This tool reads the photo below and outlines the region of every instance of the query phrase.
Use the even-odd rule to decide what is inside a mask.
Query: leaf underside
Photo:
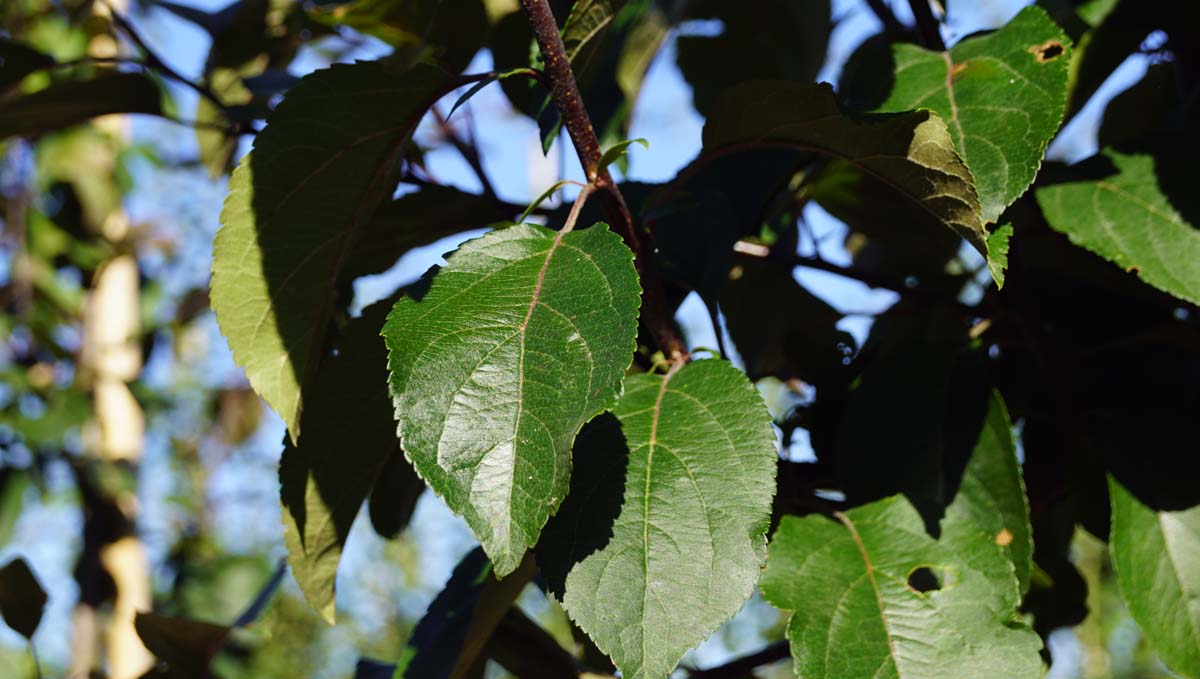
[[[380,201],[392,190],[403,148],[427,107],[459,82],[433,66],[420,65],[402,71],[380,62],[363,62],[336,66],[306,76],[273,112],[265,129],[255,139],[254,150],[240,162],[231,179],[230,192],[221,215],[222,226],[215,240],[210,302],[237,363],[243,367],[252,386],[282,417],[294,441],[299,436],[303,388],[315,373],[335,299],[339,274],[363,227]]]
[[[796,148],[848,162],[913,202],[920,210],[969,241],[981,253],[986,255],[986,234],[980,218],[980,207],[970,172],[959,157],[944,121],[930,110],[891,114],[848,115],[842,112],[829,84],[804,85],[783,81],[753,81],[738,86],[724,94],[706,124],[703,133],[705,157],[752,146],[780,146]]]
[[[960,41],[947,52],[930,51],[905,42],[893,46],[895,84],[879,111],[900,112],[923,108],[931,109],[944,119],[955,146],[972,173],[985,222],[996,222],[1003,210],[1026,191],[1039,170],[1043,154],[1061,122],[1066,105],[1068,69],[1071,57],[1069,39],[1038,5],[1026,7],[1011,22],[992,34]]]
[[[454,512],[464,517],[502,577],[513,570],[567,493],[571,446],[580,426],[616,402],[623,373],[632,360],[640,293],[631,250],[603,224],[563,234],[539,226],[523,224],[492,232],[461,247],[432,279],[425,295],[400,298],[382,329],[389,349],[390,385],[403,448],[420,475]]]

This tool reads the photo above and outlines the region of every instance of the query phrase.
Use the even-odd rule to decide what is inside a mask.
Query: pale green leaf
[[[616,402],[624,371],[632,360],[640,295],[632,254],[620,238],[603,224],[567,233],[524,224],[496,231],[464,244],[432,279],[426,294],[405,296],[396,303],[383,329],[389,351],[390,382],[403,448],[419,473],[453,511],[464,517],[502,577],[513,570],[567,493],[572,442],[583,424]]]
[[[900,495],[837,514],[835,520],[819,515],[783,518],[773,538],[761,587],[769,602],[793,613],[787,630],[797,673],[806,679],[844,679],[848,677],[887,677],[898,679],[1039,679],[1043,672],[1037,635],[1014,621],[1020,594],[1010,563],[991,537],[982,533],[965,533],[954,542],[932,540],[925,532],[922,519],[913,506]],[[938,587],[922,592],[911,585],[918,573],[935,575]],[[1005,587],[998,587],[993,573],[1007,568],[1010,575]]]
[[[880,111],[904,111],[921,108],[933,110],[945,120],[954,144],[974,177],[984,222],[996,222],[1003,210],[1025,192],[1038,172],[1045,149],[1059,127],[1066,106],[1068,67],[1071,57],[1069,39],[1039,6],[1029,6],[997,32],[961,41],[946,52],[933,52],[904,42],[893,46],[895,83]]]
[[[1021,592],[1025,592],[1029,586],[1033,547],[1028,505],[1024,483],[1012,433],[1012,425],[1003,401],[998,393],[993,393],[989,402],[987,414],[953,500],[947,508],[941,524],[944,540],[955,541],[967,531],[982,532],[1000,546],[1012,562]]]
[[[613,661],[627,679],[664,679],[683,656],[737,611],[752,592],[760,570],[774,491],[777,454],[770,418],[760,396],[744,375],[724,360],[696,361],[664,376],[645,374],[627,378],[625,392],[614,411],[589,424],[577,441],[571,496],[546,530],[539,551],[539,563],[552,591],[560,598],[569,615]]]
[[[906,197],[935,221],[952,229],[986,255],[986,233],[980,220],[980,209],[970,172],[958,156],[944,121],[931,111],[917,111],[903,114],[847,115],[841,111],[831,88],[827,84],[809,85],[778,81],[758,81],[742,84],[723,95],[704,128],[705,156],[709,157],[751,146],[778,146],[798,148],[848,162]]]
[[[1147,154],[1127,154],[1107,149],[1102,155],[1115,169],[1115,173],[1105,177],[1052,185],[1036,190],[1037,200],[1051,227],[1067,235],[1072,242],[1091,251],[1136,274],[1148,284],[1189,302],[1200,303],[1200,230],[1182,216],[1161,186],[1164,168],[1155,157]],[[1177,167],[1176,182],[1183,177],[1194,178],[1196,174],[1187,167]]]
[[[1120,589],[1132,615],[1168,667],[1186,677],[1200,677],[1200,505],[1174,511],[1148,506],[1110,475],[1108,484],[1112,503],[1112,523],[1110,542],[1114,569]]]
[[[400,452],[386,388],[386,349],[378,333],[389,305],[381,303],[368,308],[361,317],[349,323],[338,345],[338,354],[323,362],[314,382],[312,405],[303,415],[304,432],[297,445],[287,441],[280,463],[280,491],[283,508],[284,536],[292,573],[309,603],[332,625],[335,620],[335,580],[341,553],[354,519],[385,467]],[[392,473],[405,479],[389,479],[402,489],[420,485],[410,467],[401,460],[401,469]],[[397,522],[407,518],[393,515],[385,517]]]
[[[379,62],[362,62],[337,66],[309,75],[289,92],[234,173],[215,242],[211,294],[212,309],[237,363],[245,368],[250,384],[282,417],[294,440],[299,436],[303,388],[316,370],[336,295],[336,283],[361,230],[380,201],[391,191],[406,141],[429,106],[458,82],[434,67],[419,65],[404,72]],[[365,96],[372,105],[361,105]]]

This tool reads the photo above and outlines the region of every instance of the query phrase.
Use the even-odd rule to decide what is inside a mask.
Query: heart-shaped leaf
[[[541,226],[522,224],[493,232],[464,244],[432,278],[424,295],[411,294],[397,301],[383,329],[389,351],[390,382],[403,448],[421,476],[452,510],[464,517],[502,577],[513,570],[567,493],[571,446],[582,424],[615,403],[634,348],[640,291],[630,249],[602,223],[586,230],[556,233]]]
[[[616,664],[623,676],[632,679],[663,679],[674,669],[680,658],[736,612],[752,592],[760,570],[774,491],[777,454],[770,418],[760,396],[744,375],[723,360],[702,360],[663,375],[645,374],[627,378],[625,393],[612,413],[591,422],[577,440],[571,495],[546,530],[538,551],[543,575],[572,618]]]

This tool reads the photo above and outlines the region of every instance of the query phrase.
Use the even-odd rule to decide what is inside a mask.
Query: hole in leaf
[[[1062,43],[1056,40],[1052,40],[1045,43],[1030,48],[1030,50],[1035,56],[1036,60],[1040,63],[1046,63],[1055,59],[1063,54],[1065,49]]]
[[[922,566],[914,569],[908,574],[908,587],[918,593],[925,593],[938,590],[942,588],[941,582],[937,575],[930,568]]]

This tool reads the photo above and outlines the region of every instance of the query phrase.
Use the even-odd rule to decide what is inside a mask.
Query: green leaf
[[[947,508],[941,525],[945,539],[956,540],[967,531],[980,532],[992,538],[1008,556],[1012,563],[1022,594],[1029,588],[1033,546],[1028,504],[1020,465],[1017,459],[1011,424],[1005,405],[998,393],[993,393],[989,402],[987,414],[953,500]]]
[[[463,245],[433,278],[425,295],[400,298],[382,329],[389,349],[390,384],[403,447],[415,469],[452,510],[464,517],[502,577],[512,571],[567,493],[571,444],[583,424],[616,402],[624,371],[632,360],[640,292],[631,252],[605,224],[567,233],[524,224],[492,232]]]
[[[562,37],[567,57],[573,64],[582,51],[609,26],[628,0],[578,0],[572,7],[562,30]]]
[[[459,83],[436,68],[422,65],[400,72],[382,62],[364,62],[337,66],[311,74],[289,92],[234,173],[214,245],[211,305],[238,364],[244,367],[251,385],[281,416],[295,441],[301,433],[302,389],[315,373],[336,295],[336,281],[360,233],[381,200],[391,191],[405,144],[428,106]],[[362,106],[363,96],[371,97],[372,106]]]
[[[1043,674],[1037,635],[1014,621],[1020,596],[1011,565],[991,537],[981,533],[965,534],[953,542],[933,540],[925,533],[920,515],[904,497],[896,496],[835,515],[835,521],[820,515],[784,516],[774,536],[761,586],[767,601],[793,613],[787,629],[797,674],[808,679],[885,676],[900,679],[1039,679]],[[999,588],[993,574],[1008,569],[1008,585]],[[933,589],[915,589],[931,574],[938,579]]]
[[[483,227],[511,218],[513,213],[508,209],[498,206],[494,200],[447,186],[429,185],[380,206],[368,223],[363,226],[361,234],[341,273],[341,284],[348,285],[356,278],[381,273],[393,266],[401,256],[415,248],[431,244],[440,239],[462,232]]]
[[[688,650],[698,644],[741,607],[753,590],[761,566],[775,483],[777,453],[769,416],[760,396],[742,373],[723,360],[701,360],[661,375],[643,374],[626,379],[626,391],[611,414],[597,419],[577,439],[571,494],[545,532],[538,553],[542,574],[571,617],[629,679],[664,679]]]
[[[1138,275],[1146,283],[1190,303],[1200,303],[1200,231],[1177,211],[1179,202],[1164,192],[1163,177],[1179,183],[1195,179],[1194,163],[1175,163],[1172,167],[1151,155],[1139,153],[1126,154],[1110,149],[1094,160],[1096,165],[1107,159],[1115,171],[1098,179],[1084,167],[1079,168],[1085,179],[1039,188],[1036,193],[1038,203],[1051,227],[1067,235],[1071,241]]]
[[[476,548],[467,554],[455,569],[446,585],[431,604],[413,632],[395,669],[394,679],[458,679],[468,677],[493,633],[535,572],[532,557],[523,561],[519,569],[498,581],[482,549]]]
[[[19,42],[4,38],[0,38],[0,95],[4,95],[10,87],[17,85],[26,76],[40,69],[46,68],[55,64],[55,60],[51,57],[28,46]]]
[[[987,262],[990,273],[998,288],[1002,288],[1005,280],[1005,274],[1008,264],[1009,243],[1013,233],[1013,225],[1005,224],[998,227],[987,236],[987,247],[988,251]]]
[[[716,37],[682,35],[677,41],[677,61],[681,72],[692,88],[695,108],[708,118],[723,91],[741,82],[759,79],[782,79],[800,83],[812,83],[825,60],[828,40],[833,26],[830,0],[759,0],[744,4],[720,0],[694,0],[686,5],[685,19],[719,19],[724,29]]]
[[[134,622],[135,629],[142,642],[153,655],[168,665],[170,676],[187,677],[207,677],[212,660],[225,644],[230,632],[230,627],[200,621],[171,617],[145,612],[137,612]]]
[[[102,115],[118,113],[161,114],[161,94],[156,84],[148,77],[139,73],[106,72],[91,79],[56,83],[33,93],[0,101],[0,139],[15,136],[31,136],[72,126]]]
[[[893,47],[895,81],[889,96],[878,110],[892,113],[926,107],[944,118],[955,146],[973,175],[984,222],[996,222],[1003,210],[1025,192],[1038,172],[1045,149],[1060,125],[1066,104],[1068,65],[1071,57],[1069,39],[1041,8],[1030,5],[997,32],[961,41],[947,52],[934,52],[903,42]]]
[[[986,255],[985,234],[980,218],[980,209],[970,172],[957,155],[945,122],[931,111],[918,111],[901,114],[849,115],[842,113],[829,84],[807,85],[780,81],[759,81],[742,84],[722,95],[704,130],[705,156],[712,156],[748,146],[781,146],[801,149],[845,161],[893,188],[938,222],[951,228]]]
[[[425,484],[404,457],[403,453],[397,449],[384,464],[372,490],[368,500],[369,517],[373,527],[380,536],[389,539],[396,538],[408,525],[417,503],[425,488]]]
[[[819,386],[847,371],[842,361],[856,350],[854,338],[835,327],[842,317],[839,312],[798,284],[793,276],[791,267],[765,261],[747,261],[734,268],[729,280],[721,291],[720,304],[731,337],[745,363],[747,375],[754,381],[770,375],[783,380],[797,378]]]
[[[736,242],[744,237],[760,235],[773,200],[783,192],[804,161],[806,154],[791,149],[767,148],[701,158],[685,169],[669,184],[647,198],[641,210],[646,228],[654,233],[657,259],[664,277],[698,292],[708,302],[715,301],[729,277]]]
[[[287,441],[280,463],[280,490],[283,509],[284,537],[293,574],[309,602],[331,625],[335,619],[335,579],[341,552],[360,507],[383,472],[400,453],[386,387],[386,349],[378,333],[390,305],[381,303],[369,307],[361,318],[350,321],[338,346],[338,353],[323,362],[314,383],[312,407],[303,413],[304,432],[297,445]],[[421,483],[401,457],[402,469],[390,472],[388,490],[404,492]],[[397,522],[403,519],[404,505],[379,516]],[[402,497],[395,495],[389,499],[400,503]]]
[[[1120,589],[1132,615],[1166,664],[1175,672],[1188,677],[1200,677],[1200,506],[1172,511],[1150,507],[1110,475],[1109,486],[1113,513],[1110,543],[1114,568]]]
[[[649,150],[649,142],[643,138],[636,138],[638,139],[624,140],[610,147],[604,151],[597,166],[601,169],[606,168],[614,162],[624,157],[628,152],[628,147],[635,143],[639,144],[645,149]]]
[[[39,626],[47,599],[47,595],[36,577],[22,558],[15,558],[0,570],[0,614],[8,626],[30,641]]]

